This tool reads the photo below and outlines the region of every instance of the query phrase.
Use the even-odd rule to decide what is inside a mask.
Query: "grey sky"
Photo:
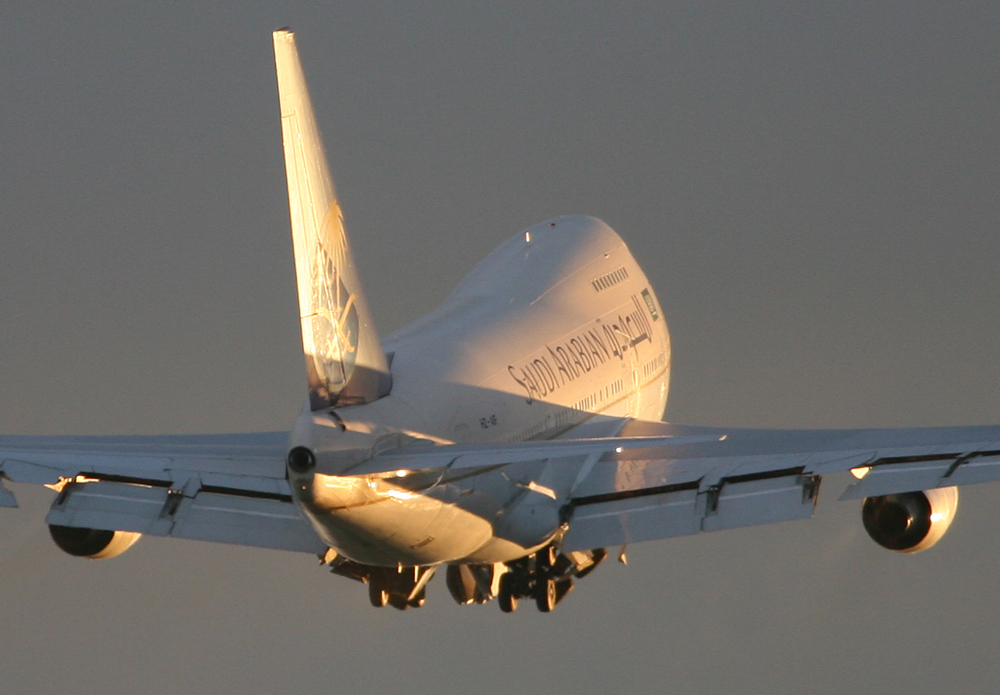
[[[994,3],[932,4],[781,3],[517,4],[382,4],[374,8],[296,3],[173,4],[7,3],[0,7],[1,276],[0,429],[6,433],[213,432],[287,428],[305,397],[269,31],[285,24],[295,28],[359,264],[382,334],[431,309],[476,261],[513,232],[558,213],[580,212],[602,217],[626,239],[654,284],[674,337],[674,369],[668,420],[701,424],[807,427],[907,426],[1000,423],[1000,190],[1000,7]],[[261,693],[306,691],[820,693],[889,688],[910,693],[997,691],[995,648],[999,635],[996,485],[965,489],[957,521],[939,547],[913,558],[882,551],[862,531],[856,503],[836,503],[842,481],[826,480],[815,520],[634,546],[629,567],[603,566],[551,615],[456,607],[436,580],[426,609],[404,613],[369,608],[362,586],[321,572],[309,557],[150,538],[110,562],[82,562],[59,553],[42,524],[49,493],[20,487],[21,510],[0,510],[0,685],[5,693]]]

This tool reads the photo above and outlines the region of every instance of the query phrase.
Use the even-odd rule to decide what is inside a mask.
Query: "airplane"
[[[17,506],[4,481],[45,485],[57,493],[46,520],[55,545],[73,556],[101,560],[122,554],[145,534],[278,549],[316,555],[332,573],[365,583],[371,604],[404,609],[425,605],[427,583],[442,570],[450,594],[460,605],[495,602],[509,614],[525,599],[547,613],[608,556],[608,549],[643,541],[807,518],[814,512],[824,475],[851,472],[854,479],[839,498],[862,500],[862,524],[873,541],[890,550],[912,554],[930,548],[946,533],[957,511],[959,485],[1000,480],[1000,426],[855,430],[769,430],[689,426],[663,422],[670,380],[671,345],[663,310],[649,281],[621,238],[601,220],[581,215],[557,216],[515,234],[479,263],[437,309],[381,340],[377,333],[354,262],[292,31],[281,28],[273,39],[307,394],[290,431],[217,435],[0,437],[0,506]]]

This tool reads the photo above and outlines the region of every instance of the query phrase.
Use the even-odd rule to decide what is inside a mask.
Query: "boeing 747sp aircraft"
[[[436,310],[380,340],[355,266],[292,32],[279,29],[273,36],[301,330],[308,391],[290,432],[220,435],[88,437],[0,437],[0,480],[46,485],[57,493],[46,520],[56,545],[74,556],[99,559],[121,554],[145,534],[231,543],[318,555],[332,572],[365,583],[372,604],[402,609],[424,605],[427,581],[442,571],[451,594],[460,604],[496,602],[509,613],[525,598],[547,613],[614,548],[636,542],[810,517],[827,474],[850,471],[855,477],[840,499],[863,499],[861,522],[873,540],[891,551],[916,552],[930,547],[945,534],[956,512],[959,485],[1000,479],[1000,427],[806,431],[709,428],[663,423],[672,358],[666,320],[654,290],[622,239],[602,221],[586,216],[558,216],[517,233],[478,264]],[[0,506],[17,506],[13,495],[0,485]]]

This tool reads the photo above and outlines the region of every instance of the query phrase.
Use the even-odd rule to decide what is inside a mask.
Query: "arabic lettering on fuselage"
[[[528,357],[514,365],[508,365],[508,373],[524,392],[528,403],[550,396],[563,386],[600,367],[615,357],[620,361],[626,360],[629,350],[635,350],[642,341],[652,342],[652,332],[650,323],[637,298],[633,296],[631,302],[601,316],[590,323],[545,346]]]

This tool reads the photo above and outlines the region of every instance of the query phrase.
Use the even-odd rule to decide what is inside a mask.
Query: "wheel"
[[[550,612],[555,607],[558,597],[557,581],[550,577],[538,579],[535,598],[538,610],[542,612]]]
[[[498,589],[498,603],[502,612],[509,613],[513,612],[518,607],[518,599],[513,590],[514,578],[511,573],[507,573],[501,576]]]
[[[387,604],[389,597],[388,592],[381,588],[378,583],[374,578],[369,578],[368,588],[369,598],[372,606],[381,608]]]

